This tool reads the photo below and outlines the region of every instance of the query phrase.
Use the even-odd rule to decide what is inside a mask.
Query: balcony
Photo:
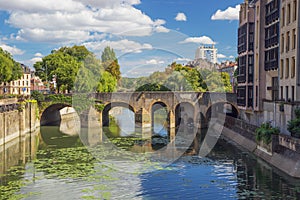
[[[240,83],[245,83],[246,81],[246,76],[244,75],[238,75],[237,78],[237,82]]]
[[[272,61],[265,62],[265,71],[277,70],[278,68],[278,61],[276,60],[270,60]]]

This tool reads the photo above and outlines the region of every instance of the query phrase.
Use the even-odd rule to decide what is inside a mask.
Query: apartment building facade
[[[267,121],[272,122],[273,126],[280,126],[282,132],[288,134],[287,127],[288,121],[293,118],[293,113],[295,108],[300,100],[300,90],[299,86],[300,74],[299,60],[300,56],[298,40],[299,32],[299,17],[298,13],[299,7],[299,0],[254,0],[250,1],[247,0],[241,5],[238,38],[239,69],[238,78],[238,104],[241,111],[241,117],[251,123],[257,125]],[[241,29],[243,28],[245,21],[244,15],[252,15],[247,19],[249,23],[253,23],[254,30],[248,31],[244,37],[248,37],[248,44],[252,41],[252,36],[254,32],[254,45],[253,52],[249,51],[245,52],[239,51],[240,45]],[[239,81],[239,76],[249,77],[244,82]],[[249,76],[253,76],[253,83],[250,82]],[[248,61],[243,61],[245,55],[247,55]],[[248,60],[251,59],[253,54],[253,60]]]
[[[22,64],[21,63],[21,67],[23,71],[23,73],[20,79],[12,81],[8,83],[2,83],[0,86],[0,94],[4,94],[8,95],[9,94],[20,95],[29,96],[31,92],[31,82],[30,84],[31,76],[31,72],[30,68]]]

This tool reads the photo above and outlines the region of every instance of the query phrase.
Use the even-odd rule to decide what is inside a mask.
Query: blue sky
[[[208,45],[214,43],[218,50],[218,61],[233,60],[236,55],[237,32],[239,4],[243,2],[242,0],[212,0],[208,1],[196,0],[98,0],[9,0],[0,0],[0,47],[10,52],[16,60],[30,66],[50,53],[52,49],[57,49],[62,46],[83,45],[100,57],[102,51],[105,46],[111,46],[116,51],[123,75],[131,77],[147,75],[154,71],[163,70],[165,66],[174,61],[185,63],[189,60],[194,59],[196,48],[202,44]]]

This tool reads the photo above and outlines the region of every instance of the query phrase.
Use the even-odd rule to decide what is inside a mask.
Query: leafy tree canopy
[[[97,89],[101,91],[112,92],[116,87],[115,83],[115,79],[111,79],[111,76],[115,78],[118,74],[115,69],[119,69],[119,65],[114,61],[108,69],[111,69],[106,73],[103,72],[105,71],[102,63],[93,53],[88,51],[85,46],[75,46],[71,47],[63,47],[58,50],[54,50],[48,55],[43,58],[41,62],[34,63],[35,74],[40,77],[44,81],[51,81],[53,77],[56,77],[57,87],[58,91],[72,90],[75,85],[75,91],[80,92],[91,92]],[[100,82],[105,85],[99,86]],[[112,71],[115,74],[111,74]]]
[[[1,48],[0,49],[0,83],[5,82],[7,82],[21,78],[22,74],[22,69],[19,63],[16,62],[11,55],[11,54]]]

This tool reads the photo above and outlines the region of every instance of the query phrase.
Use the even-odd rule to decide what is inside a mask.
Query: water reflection
[[[119,155],[117,150],[103,148],[106,144],[105,139],[97,144],[98,158],[81,143],[79,136],[73,136],[62,133],[59,127],[41,127],[41,134],[28,134],[24,137],[16,140],[1,147],[0,152],[1,163],[0,168],[0,173],[9,175],[0,177],[0,194],[3,199],[14,198],[19,195],[29,195],[28,199],[113,199],[248,199],[298,199],[300,195],[300,180],[294,179],[281,174],[269,165],[227,142],[220,139],[212,152],[204,159],[197,156],[184,156],[164,168],[159,165],[153,165],[155,170],[145,173],[133,169],[140,169],[141,165],[148,167],[149,162],[138,162],[143,156],[142,152],[154,152],[151,142],[139,139],[142,133],[134,133],[140,136],[133,139],[128,136],[120,143],[121,136],[109,138],[112,142],[114,138],[122,149],[141,153],[133,158],[131,154],[125,154],[124,160],[133,162],[125,162],[117,159],[107,165],[106,158],[112,156],[116,159]],[[201,136],[203,137],[205,130],[201,131],[197,140],[201,146]],[[130,168],[135,173],[130,173],[126,170],[117,170]],[[108,134],[109,129],[103,129],[103,134]],[[94,134],[99,136],[99,131]]]

